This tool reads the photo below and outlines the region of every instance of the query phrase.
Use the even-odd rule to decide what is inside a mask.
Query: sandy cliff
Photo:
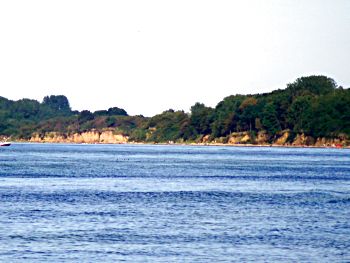
[[[294,134],[294,136],[290,130],[286,130],[279,133],[272,137],[268,135],[265,131],[260,131],[255,134],[247,132],[239,132],[231,133],[228,137],[227,142],[229,145],[242,144],[273,145],[280,146],[305,146],[328,147],[333,147],[350,146],[350,140],[344,135],[340,136],[337,138],[314,138],[310,136],[303,134]]]
[[[294,134],[289,130],[285,130],[273,136],[269,136],[266,131],[259,131],[258,133],[240,132],[231,133],[230,136],[218,138],[211,142],[209,135],[204,136],[196,143],[205,144],[216,144],[239,145],[264,145],[287,146],[305,146],[328,147],[341,147],[350,145],[350,140],[344,135],[337,138],[315,138],[302,134]],[[95,144],[93,143],[118,144],[129,142],[129,137],[121,134],[116,133],[112,130],[104,130],[102,131],[93,130],[85,132],[70,134],[62,134],[55,132],[49,132],[43,135],[35,134],[30,138],[30,142],[64,143],[86,143]]]
[[[68,135],[55,132],[50,132],[40,137],[39,134],[35,134],[31,137],[30,142],[37,142],[60,143],[107,143],[116,144],[125,143],[128,141],[128,137],[121,134],[114,134],[112,130],[101,131],[93,130],[81,133],[76,133]]]

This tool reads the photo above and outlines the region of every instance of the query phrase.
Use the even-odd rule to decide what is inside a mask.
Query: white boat
[[[12,143],[4,142],[0,142],[0,147],[3,146],[10,146],[11,144]]]

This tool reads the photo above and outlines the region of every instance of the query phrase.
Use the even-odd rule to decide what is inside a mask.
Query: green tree
[[[108,115],[108,111],[106,110],[99,110],[97,111],[96,111],[93,113],[95,117],[96,116],[107,116]]]
[[[311,125],[312,129],[312,134],[316,137],[332,137],[337,136],[343,133],[350,137],[350,90],[336,90],[335,92],[319,97],[315,102],[313,106],[313,112]]]
[[[193,127],[197,134],[203,134],[201,135],[210,134],[211,132],[211,126],[213,119],[213,114],[214,112],[212,108],[208,107],[207,108],[204,104],[198,103],[197,103],[191,107],[190,124]]]
[[[291,105],[288,111],[287,119],[290,126],[295,132],[304,132],[309,133],[310,131],[310,124],[312,116],[312,102],[313,98],[309,95],[305,96],[302,96],[295,99]]]
[[[71,110],[67,97],[63,95],[52,95],[50,96],[45,96],[42,103],[43,105],[47,106],[52,109],[59,112],[70,112]]]
[[[281,130],[281,127],[278,119],[275,105],[272,103],[267,103],[263,109],[261,118],[262,122],[262,124],[269,134],[274,134]]]
[[[241,129],[251,131],[255,129],[255,120],[258,116],[258,110],[257,106],[258,102],[256,98],[252,97],[247,97],[241,104],[239,108],[239,113],[240,113],[238,125],[239,125]]]
[[[152,131],[148,139],[149,141],[160,142],[176,141],[182,138],[186,131],[184,129],[190,121],[188,115],[182,111],[175,111],[171,109],[166,111],[151,118],[148,122],[147,128]]]
[[[214,116],[214,120],[212,124],[212,133],[213,137],[225,136],[234,131],[238,131],[237,124],[239,120],[239,108],[243,100],[245,100],[246,96],[240,95],[236,95],[232,96],[226,97],[223,101],[219,102],[215,109]]]
[[[23,119],[28,119],[37,120],[39,111],[40,111],[40,104],[35,100],[26,99],[22,99],[13,104],[12,109],[13,117],[19,120],[20,119],[25,118]]]
[[[128,116],[127,112],[123,109],[116,107],[111,107],[113,108],[109,108],[108,111],[108,115],[113,115]]]
[[[78,120],[80,124],[85,122],[93,120],[95,117],[91,112],[87,110],[83,110],[79,115]]]
[[[336,89],[337,85],[335,81],[332,79],[325,76],[309,76],[307,77],[303,77],[299,78],[294,82],[290,84],[287,85],[287,89],[286,91],[290,93],[293,97],[297,97],[297,96],[310,94],[317,95],[323,95],[332,92]]]

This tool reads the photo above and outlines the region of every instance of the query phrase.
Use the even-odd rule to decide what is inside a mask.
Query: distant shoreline
[[[171,146],[201,146],[206,147],[204,146],[212,147],[210,146],[231,147],[255,147],[257,148],[262,147],[267,148],[271,147],[276,148],[310,148],[331,149],[350,149],[350,146],[344,146],[340,147],[334,146],[325,146],[303,145],[289,145],[267,144],[236,144],[214,143],[163,143],[141,142],[136,142],[114,143],[87,143],[65,142],[43,142],[21,141],[23,140],[15,141],[17,140],[11,142],[11,144],[21,143],[30,144],[61,144],[84,145],[148,145]]]
[[[231,95],[224,98],[213,108],[197,101],[188,111],[169,109],[150,117],[146,117],[142,115],[129,116],[124,109],[116,107],[90,112],[89,110],[75,111],[71,109],[68,98],[63,95],[55,95],[45,96],[42,102],[26,99],[15,101],[0,97],[0,141],[12,140],[36,142],[59,143],[85,143],[92,144],[99,143],[108,144],[131,143],[140,142],[144,144],[155,144],[152,142],[163,142],[161,144],[222,146],[245,147],[295,147],[342,148],[350,146],[350,113],[350,90],[337,85],[333,79],[320,75],[313,75],[296,79],[293,83],[289,83],[285,89],[278,89],[265,94]]]

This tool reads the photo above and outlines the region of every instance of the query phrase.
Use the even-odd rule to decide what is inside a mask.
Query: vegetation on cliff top
[[[48,132],[57,132],[63,134],[79,133],[94,129],[98,130],[113,129],[117,133],[128,135],[131,141],[168,142],[199,141],[205,136],[213,140],[217,138],[224,138],[234,132],[248,131],[253,135],[260,131],[265,131],[271,140],[283,130],[289,129],[292,134],[304,134],[315,138],[320,137],[333,138],[341,136],[350,138],[350,90],[339,87],[333,79],[323,76],[300,77],[283,90],[276,90],[270,93],[250,95],[235,95],[229,96],[220,101],[215,108],[208,107],[201,103],[197,103],[191,107],[190,112],[168,110],[149,118],[141,116],[129,116],[125,110],[117,107],[93,112],[86,110],[80,112],[71,110],[68,99],[63,95],[45,97],[41,103],[35,100],[25,99],[13,101],[0,97],[0,135],[7,136],[14,138],[28,139],[35,133],[41,136]]]

